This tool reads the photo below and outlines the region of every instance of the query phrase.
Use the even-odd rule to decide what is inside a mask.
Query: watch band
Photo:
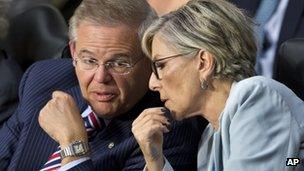
[[[61,159],[65,158],[66,157],[78,157],[83,156],[89,153],[89,146],[87,142],[81,141],[76,141],[72,142],[69,146],[65,148],[60,151]]]

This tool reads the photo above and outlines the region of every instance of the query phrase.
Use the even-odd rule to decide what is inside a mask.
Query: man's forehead
[[[138,38],[136,29],[129,26],[123,24],[119,25],[112,26],[104,25],[98,25],[87,22],[84,22],[78,27],[77,32],[77,37],[76,42],[77,44],[82,43],[102,44],[105,48],[110,47],[113,45],[121,46],[127,48],[136,48],[140,47],[140,42]]]
[[[109,54],[105,57],[105,56],[102,58],[118,59],[122,59],[131,58],[136,54],[132,52],[114,52]],[[81,49],[80,51],[79,49],[78,55],[82,55],[87,56],[85,55],[92,57],[98,57],[98,54],[95,52],[91,51],[87,49]]]
[[[89,21],[83,20],[85,21],[81,21],[78,26],[77,29],[78,30],[82,28],[86,28],[90,27],[91,28],[98,28],[104,32],[113,32],[126,33],[127,31],[128,35],[132,35],[137,36],[138,34],[138,30],[139,26],[137,25],[128,24],[122,23],[99,23],[91,21]]]
[[[116,43],[130,45],[135,46],[139,46],[140,41],[137,32],[137,28],[133,27],[123,24],[113,26],[103,25],[97,25],[92,23],[86,22],[84,22],[78,27],[77,32],[77,39],[81,41],[85,41],[87,42],[99,40],[102,41],[107,44]]]

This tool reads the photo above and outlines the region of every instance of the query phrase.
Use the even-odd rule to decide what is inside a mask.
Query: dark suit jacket
[[[49,60],[36,63],[30,67],[23,77],[20,87],[20,104],[16,113],[5,123],[0,131],[0,170],[37,170],[42,167],[49,157],[56,149],[58,144],[47,135],[40,127],[37,120],[40,109],[51,99],[51,93],[55,90],[61,90],[67,92],[73,96],[82,112],[87,106],[81,95],[75,75],[71,60],[69,59],[62,59],[60,60]],[[156,100],[152,92],[148,92],[142,100],[130,111],[112,120],[107,127],[97,134],[90,144],[91,148],[91,159],[72,169],[75,170],[104,170],[141,170],[145,163],[141,152],[136,141],[133,136],[131,130],[131,125],[134,118],[145,108],[160,105],[159,100]],[[199,142],[203,125],[195,119],[191,119],[184,122],[174,123],[171,132],[165,135],[164,144],[164,154],[177,170],[196,169],[196,158],[198,142]],[[112,142],[116,145],[112,148],[108,148],[108,144]]]

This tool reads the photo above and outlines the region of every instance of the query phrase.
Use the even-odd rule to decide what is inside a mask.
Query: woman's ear
[[[210,52],[202,50],[201,49],[198,53],[199,66],[199,70],[200,78],[202,78],[206,79],[210,77],[210,76],[214,71],[215,64],[215,60],[213,56]]]

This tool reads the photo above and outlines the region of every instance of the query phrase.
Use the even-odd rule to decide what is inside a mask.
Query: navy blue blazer
[[[71,59],[59,59],[55,60],[48,60],[35,63],[27,70],[22,79],[19,92],[20,103],[17,110],[7,122],[5,123],[0,131],[0,170],[37,170],[41,168],[47,160],[50,155],[56,150],[58,144],[45,133],[39,125],[38,120],[38,116],[41,109],[50,99],[53,91],[58,90],[65,91],[73,96],[79,108],[83,111],[88,106],[82,97],[72,64]],[[142,170],[145,164],[143,156],[139,147],[131,131],[131,126],[132,122],[144,108],[162,105],[155,94],[149,91],[137,105],[127,113],[112,120],[107,127],[97,134],[95,138],[90,142],[91,150],[90,160],[82,163],[71,169],[74,170]],[[172,129],[164,138],[164,154],[176,170],[183,170],[187,169],[196,170],[196,156],[198,144],[202,130],[205,125],[203,121],[193,118],[182,122],[176,122],[172,124]],[[115,143],[113,148],[107,147],[111,143]]]

